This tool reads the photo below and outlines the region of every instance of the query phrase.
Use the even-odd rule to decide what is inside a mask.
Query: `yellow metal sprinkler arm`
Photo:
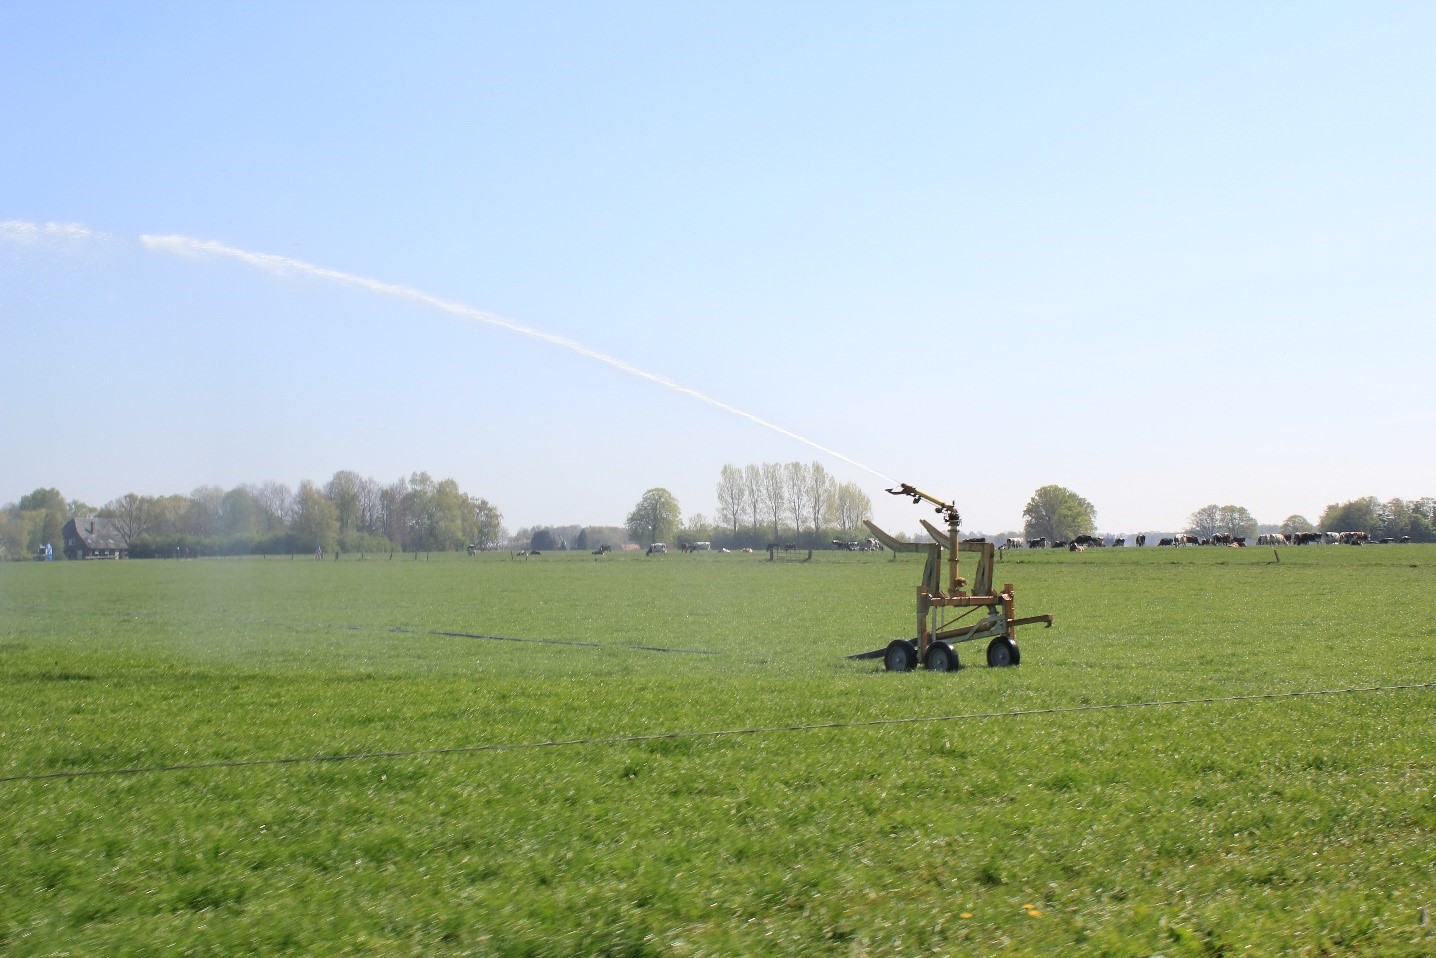
[[[954,503],[947,503],[909,484],[901,483],[898,488],[884,490],[891,494],[910,496],[915,505],[925,501],[935,505],[935,511],[945,517],[949,526],[948,542],[949,546],[949,590],[958,594],[967,581],[960,576],[958,541],[958,531],[961,520],[960,515]],[[926,654],[926,643],[920,641],[920,654]]]
[[[954,503],[947,503],[930,494],[916,488],[910,484],[902,483],[897,489],[889,488],[884,491],[894,495],[903,495],[911,497],[914,504],[918,504],[924,500],[937,507],[935,511],[944,515],[951,524],[960,525],[960,515]]]

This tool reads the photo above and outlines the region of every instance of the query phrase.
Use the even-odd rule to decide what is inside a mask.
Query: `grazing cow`
[[[1176,546],[1176,541],[1172,538],[1160,538],[1158,545],[1159,547],[1170,546]]]
[[[1057,549],[1067,548],[1070,543],[1065,540],[1059,540],[1053,542],[1051,546],[1052,548]]]
[[[1074,544],[1086,547],[1102,547],[1102,540],[1100,537],[1084,534],[1076,537],[1073,541]]]
[[[1174,539],[1174,546],[1198,545],[1202,544],[1198,537],[1186,534],[1179,534]]]
[[[1126,543],[1125,537],[1119,537],[1115,538],[1111,544],[1112,547],[1125,547]]]
[[[1258,537],[1258,544],[1262,545],[1281,546],[1288,545],[1288,541],[1285,536],[1279,533],[1265,534]]]
[[[1042,548],[1044,549],[1048,547],[1048,541],[1045,536],[1028,540],[1027,545],[1030,548]]]
[[[1147,537],[1146,534],[1140,534],[1136,536],[1136,545],[1139,547],[1145,547]]]

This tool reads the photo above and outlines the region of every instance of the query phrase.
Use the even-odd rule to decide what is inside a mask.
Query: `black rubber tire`
[[[913,640],[895,639],[888,645],[884,655],[884,666],[889,671],[905,672],[913,670],[917,664],[917,653],[916,644]]]
[[[956,671],[959,667],[959,661],[956,651],[949,643],[941,641],[934,641],[929,646],[924,664],[927,669],[933,671]]]
[[[1020,651],[1016,642],[1007,636],[998,636],[991,641],[987,648],[987,662],[990,667],[1006,667],[1020,665]]]

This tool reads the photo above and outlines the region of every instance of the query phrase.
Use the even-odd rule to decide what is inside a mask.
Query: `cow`
[[[1090,547],[1087,545],[1082,545],[1075,541],[1068,544],[1069,552],[1085,552]]]
[[[1146,534],[1140,534],[1136,536],[1136,546],[1141,547],[1145,546],[1147,537]]]
[[[1175,546],[1177,541],[1173,538],[1161,538],[1158,543],[1158,547],[1171,546]]]
[[[1198,545],[1202,544],[1201,540],[1195,536],[1187,534],[1180,534],[1174,537],[1174,546]]]
[[[1119,537],[1114,539],[1111,545],[1113,548],[1120,547],[1125,547],[1126,543],[1125,537]]]
[[[1101,537],[1084,534],[1076,537],[1073,541],[1074,544],[1086,547],[1102,547],[1102,541]]]
[[[1262,545],[1281,546],[1288,545],[1288,541],[1285,536],[1279,533],[1274,533],[1270,534],[1264,534],[1258,537],[1258,544]]]
[[[1044,549],[1048,547],[1048,541],[1045,536],[1028,540],[1027,544],[1028,548],[1042,548]]]

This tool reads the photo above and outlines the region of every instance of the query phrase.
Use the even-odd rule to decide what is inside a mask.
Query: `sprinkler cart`
[[[911,497],[914,504],[929,502],[947,521],[947,532],[923,519],[922,524],[934,541],[930,544],[902,542],[865,519],[866,526],[884,546],[896,552],[928,552],[922,582],[917,588],[916,639],[894,639],[886,648],[849,657],[862,659],[882,657],[889,671],[910,671],[920,662],[928,669],[947,672],[959,667],[955,644],[989,638],[986,663],[993,667],[1016,665],[1021,661],[1015,630],[1020,626],[1042,622],[1050,629],[1054,617],[1050,614],[1016,618],[1013,585],[1005,584],[1001,592],[994,592],[992,585],[995,546],[985,541],[962,542],[959,538],[960,515],[954,504],[944,502],[906,483],[886,492]],[[964,591],[969,581],[960,575],[959,552],[978,553],[977,567],[971,591]],[[948,551],[948,586],[945,593],[941,586],[942,550]],[[985,607],[987,614],[973,624],[959,624],[970,615]]]

